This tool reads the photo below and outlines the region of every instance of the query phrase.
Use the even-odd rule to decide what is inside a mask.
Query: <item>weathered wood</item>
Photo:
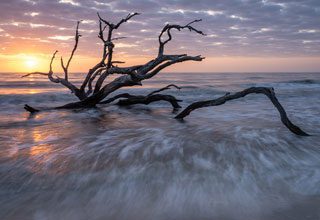
[[[174,24],[167,24],[162,30],[159,36],[158,37],[159,45],[158,56],[162,56],[164,52],[164,47],[168,42],[172,40],[172,38],[171,29],[175,29],[179,31],[183,29],[188,29],[191,33],[192,31],[194,32],[203,35],[205,35],[202,31],[198,30],[191,25],[191,24],[202,21],[200,18],[199,20],[195,20],[183,26]],[[164,33],[167,33],[167,37],[169,37],[165,40],[162,40]]]
[[[69,66],[76,50],[78,46],[79,38],[82,36],[79,33],[79,25],[81,21],[78,21],[77,23],[75,37],[75,43],[73,49],[66,65],[64,65],[63,57],[61,55],[61,66],[65,74],[65,80],[68,81],[68,72]]]
[[[25,110],[31,113],[39,112],[40,110],[34,108],[26,104],[24,107]]]
[[[71,61],[78,46],[80,35],[78,30],[80,22],[77,22],[74,46],[66,66],[61,57],[61,65],[64,72],[64,78],[56,77],[53,76],[52,64],[56,55],[57,51],[52,55],[48,73],[36,72],[24,75],[23,77],[29,76],[34,74],[41,75],[46,75],[51,82],[62,84],[78,97],[79,101],[52,108],[34,108],[25,104],[25,109],[33,114],[41,110],[58,109],[89,108],[94,107],[98,104],[105,104],[120,99],[117,104],[122,105],[147,104],[158,101],[167,101],[175,108],[182,107],[177,103],[181,101],[170,95],[157,94],[160,92],[174,87],[180,89],[179,87],[173,84],[152,92],[145,96],[136,96],[126,93],[120,94],[112,98],[104,100],[113,92],[124,87],[142,85],[142,81],[152,78],[164,69],[170,66],[181,62],[192,61],[201,61],[205,58],[200,55],[196,56],[190,56],[186,54],[182,54],[170,55],[164,54],[164,48],[167,43],[172,40],[172,35],[171,30],[174,29],[180,31],[185,29],[201,35],[206,35],[201,31],[192,26],[202,20],[194,20],[185,25],[169,24],[165,25],[158,37],[159,42],[158,55],[153,59],[142,65],[123,67],[114,66],[118,63],[124,63],[121,61],[113,61],[113,54],[115,45],[113,41],[122,39],[125,37],[113,37],[113,32],[119,28],[124,23],[140,13],[131,13],[118,22],[114,24],[104,19],[98,14],[99,22],[99,32],[98,36],[103,44],[101,60],[87,72],[86,76],[79,88],[69,81],[68,76],[68,69]],[[257,93],[266,95],[277,109],[279,111],[282,123],[291,131],[296,134],[306,136],[308,134],[292,123],[288,118],[284,109],[277,99],[272,88],[260,87],[252,87],[239,92],[226,95],[217,99],[205,101],[196,102],[190,105],[174,118],[183,119],[193,111],[199,108],[221,105],[228,101],[240,98],[252,93]],[[106,79],[110,76],[116,74],[121,75],[106,83]]]
[[[167,86],[162,88],[158,90],[152,91],[152,92],[147,95],[149,96],[160,92],[170,89],[172,87],[173,87],[179,90],[182,89],[180,87],[174,84],[169,84],[171,85],[167,85]]]
[[[177,99],[171,95],[155,94],[169,89],[172,87],[179,89],[181,89],[181,88],[173,84],[169,85],[162,88],[151,92],[147,95],[146,96],[140,95],[132,95],[128,93],[125,93],[119,94],[113,97],[99,103],[100,104],[107,104],[112,102],[118,99],[120,99],[116,105],[125,106],[140,104],[144,104],[147,105],[153,102],[161,101],[165,101],[170,103],[174,109],[181,108],[181,106],[177,103],[183,101]]]
[[[143,65],[139,65],[127,67],[119,67],[114,65],[118,63],[124,63],[121,61],[113,61],[113,50],[115,45],[113,41],[122,39],[125,37],[112,37],[114,31],[118,29],[121,25],[140,13],[131,13],[117,23],[114,24],[102,18],[98,12],[99,24],[99,32],[98,36],[103,43],[102,58],[96,65],[89,70],[80,87],[80,89],[68,80],[68,68],[78,46],[79,39],[81,35],[79,33],[79,20],[77,23],[75,37],[75,43],[69,59],[66,65],[64,63],[61,57],[61,66],[64,72],[64,78],[57,77],[53,77],[52,63],[57,52],[54,53],[50,63],[50,69],[48,74],[39,72],[30,73],[23,77],[34,74],[43,75],[47,75],[50,81],[62,84],[78,97],[80,101],[57,107],[58,108],[73,108],[92,107],[101,102],[111,93],[118,89],[128,86],[142,85],[142,81],[151,78],[165,68],[180,62],[191,61],[200,61],[204,59],[204,57],[198,56],[189,56],[186,54],[170,55],[160,54],[155,58]],[[183,26],[174,24],[166,25],[162,30],[159,36],[160,47],[164,47],[172,38],[170,30],[173,29],[179,30],[186,29],[193,31],[204,36],[204,33],[193,27],[192,24],[201,21],[199,20],[195,20]],[[104,83],[109,76],[114,74],[118,74],[122,75],[107,83]],[[164,33],[167,33],[169,38],[163,41],[162,37]]]
[[[126,99],[122,99],[116,104],[122,106],[126,106],[138,104],[143,104],[147,105],[153,102],[162,101],[166,101],[170,103],[174,109],[181,108],[181,106],[177,103],[183,101],[177,99],[173,96],[172,95],[154,94],[156,95],[141,96],[131,97]]]
[[[211,100],[203,101],[196,102],[191,104],[178,114],[175,118],[178,119],[183,119],[187,116],[193,111],[200,108],[215,106],[221,105],[229,101],[241,98],[253,93],[266,95],[277,109],[279,112],[281,119],[282,123],[292,132],[297,135],[304,136],[309,136],[309,134],[305,132],[297,126],[292,123],[287,116],[287,114],[285,110],[278,100],[274,92],[274,88],[260,87],[251,87],[244,90],[232,94],[228,93],[225,95],[219,98]]]

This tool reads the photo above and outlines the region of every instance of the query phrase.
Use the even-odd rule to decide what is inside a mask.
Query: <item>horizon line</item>
[[[216,71],[206,72],[208,71],[200,72],[162,72],[162,74],[185,74],[185,73],[189,74],[202,73],[207,74],[214,73],[212,74],[225,73],[302,73],[300,74],[307,73],[314,73],[318,74],[320,73],[320,69],[319,71],[257,71],[238,71],[240,72],[234,71]],[[0,74],[21,74],[19,73],[24,74],[29,73],[31,72],[1,72],[0,70]],[[87,72],[68,72],[71,74],[87,74]],[[54,74],[65,74],[62,72],[58,72]],[[161,74],[160,72],[159,74]],[[121,75],[120,73],[119,75]]]

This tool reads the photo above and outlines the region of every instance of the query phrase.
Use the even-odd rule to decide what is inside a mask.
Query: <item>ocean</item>
[[[42,76],[23,78],[17,73],[0,73],[0,219],[43,219],[47,220],[66,219],[71,220],[94,219],[135,219],[176,220],[180,219],[255,220],[285,220],[320,219],[320,73],[162,73],[139,86],[123,88],[114,94],[125,92],[142,95],[172,83],[181,86],[181,90],[166,90],[162,94],[171,94],[184,101],[180,104],[185,107],[192,102],[217,98],[228,92],[235,92],[253,86],[274,87],[277,97],[286,110],[291,121],[313,136],[300,137],[293,134],[281,123],[279,114],[267,97],[260,94],[251,94],[244,98],[232,101],[220,106],[204,108],[194,111],[182,122],[173,118],[177,114],[168,103],[162,102],[124,107],[105,105],[90,109],[44,111],[31,115],[22,108],[26,104],[36,107],[62,105],[77,99],[61,85],[52,83]],[[79,84],[85,75],[72,73],[71,80]]]

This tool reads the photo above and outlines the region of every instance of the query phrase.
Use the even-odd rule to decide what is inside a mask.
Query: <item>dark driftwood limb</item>
[[[33,72],[26,74],[20,77],[22,78],[27,77],[31,75],[41,75],[48,76],[48,73],[38,72]]]
[[[309,136],[309,134],[305,132],[297,126],[292,123],[287,116],[286,112],[280,103],[275,95],[274,90],[273,88],[261,87],[252,87],[233,94],[228,93],[225,95],[219,98],[211,100],[206,101],[202,101],[196,102],[191,104],[187,107],[174,118],[178,119],[182,119],[189,115],[191,112],[199,108],[214,106],[222,105],[228,101],[244,97],[249,94],[253,93],[262,94],[266,95],[277,109],[279,111],[282,123],[292,132],[297,135],[304,136]]]
[[[162,91],[170,89],[172,87],[176,88],[176,89],[180,90],[181,88],[174,84],[171,84],[158,90],[156,90],[148,94],[148,96],[152,95],[156,93],[162,92]]]
[[[177,103],[183,101],[177,99],[173,96],[170,95],[156,94],[155,95],[141,96],[130,97],[126,99],[120,99],[117,105],[124,106],[126,106],[138,104],[143,104],[147,105],[153,102],[160,101],[166,101],[170,103],[174,109],[179,108],[181,108],[181,106]]]
[[[172,40],[171,29],[175,29],[179,31],[183,29],[188,29],[191,33],[192,31],[194,32],[203,35],[205,35],[202,31],[198,30],[192,26],[190,26],[194,23],[202,21],[201,19],[197,19],[199,20],[194,20],[183,26],[174,24],[173,25],[169,24],[166,25],[162,30],[159,36],[158,35],[159,47],[158,56],[159,56],[163,55],[164,51],[164,47],[168,42]],[[167,38],[166,40],[162,40],[163,34],[166,33],[167,33]]]
[[[139,104],[143,104],[147,105],[153,102],[160,101],[165,101],[170,102],[174,109],[181,108],[181,106],[177,103],[183,101],[176,99],[173,95],[169,95],[155,94],[169,89],[172,87],[179,89],[181,89],[181,88],[174,84],[170,84],[160,89],[153,91],[147,95],[146,96],[140,95],[132,95],[128,93],[125,93],[119,94],[113,97],[99,103],[100,104],[107,104],[112,102],[118,99],[122,99],[117,103],[117,105],[124,106]]]
[[[85,93],[79,89],[72,83],[69,81],[65,79],[69,77],[63,78],[61,78],[57,76],[54,77],[53,74],[53,70],[52,65],[56,55],[58,52],[59,51],[55,51],[52,56],[49,67],[49,71],[48,73],[38,72],[34,72],[27,74],[21,77],[26,77],[32,75],[46,75],[51,82],[55,83],[59,83],[67,88],[76,96],[81,100],[85,99],[87,97]],[[63,66],[64,70],[68,71],[68,68],[67,68]],[[68,63],[69,66],[69,61],[71,61],[73,55],[72,55],[69,60]],[[64,72],[67,73],[69,72]],[[66,74],[65,76],[67,76]],[[76,46],[75,47],[76,49]]]
[[[113,97],[99,103],[100,104],[108,104],[118,99],[123,98],[131,98],[136,97],[138,96],[131,95],[128,93],[121,93],[123,94],[119,94]]]
[[[52,77],[53,74],[52,65],[56,55],[58,53],[57,49],[53,54],[50,61],[49,68],[49,72],[47,73],[40,72],[36,71],[37,72],[32,72],[22,76],[23,77],[27,77],[31,75],[43,75],[48,76],[49,80],[53,82],[57,83],[60,81],[56,81],[58,80]]]
[[[35,113],[41,111],[39,110],[34,108],[26,104],[24,107],[25,110],[31,113]]]
[[[77,23],[75,37],[75,43],[73,49],[69,58],[66,65],[64,65],[64,62],[62,56],[61,57],[61,66],[64,72],[65,76],[65,80],[68,81],[68,71],[70,63],[78,46],[79,38],[82,36],[79,33],[79,25],[81,21],[78,21]]]
[[[101,102],[98,104],[107,104],[112,102],[118,99],[120,99],[117,104],[117,105],[122,106],[126,106],[138,104],[143,104],[147,105],[153,102],[160,101],[166,101],[170,103],[174,109],[177,109],[182,107],[177,103],[182,101],[183,100],[179,100],[174,97],[175,96],[158,94],[145,96],[139,96],[131,95],[127,93],[123,93]],[[74,106],[70,105],[66,105],[57,107],[49,108],[45,108],[37,109],[28,105],[25,105],[24,108],[27,112],[34,113],[45,110],[64,109],[74,109]],[[91,106],[86,105],[80,106],[80,105],[76,107],[79,108],[88,108],[93,106]],[[121,99],[121,98],[125,98],[126,99]]]

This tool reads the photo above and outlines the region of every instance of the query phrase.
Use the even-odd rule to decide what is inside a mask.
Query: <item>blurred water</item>
[[[22,109],[26,103],[32,106],[54,106],[77,100],[67,90],[40,77],[20,78],[20,74],[1,73],[0,81],[0,219],[189,219],[262,219],[320,219],[320,83],[320,74],[288,73],[237,73],[211,74],[205,73],[183,74],[162,74],[144,83],[143,87],[124,88],[120,91],[135,94],[145,94],[157,88],[173,83],[183,87],[180,91],[171,90],[163,92],[184,100],[182,105],[186,106],[193,101],[210,99],[251,86],[273,86],[280,101],[287,110],[290,119],[313,136],[309,137],[298,137],[288,131],[281,123],[277,112],[267,98],[261,95],[250,95],[244,99],[230,102],[222,106],[206,108],[193,112],[183,123],[175,120],[171,107],[165,102],[153,103],[148,106],[138,105],[126,108],[110,105],[88,110],[71,110],[51,111],[30,115]],[[75,74],[70,78],[79,84],[83,75]]]

